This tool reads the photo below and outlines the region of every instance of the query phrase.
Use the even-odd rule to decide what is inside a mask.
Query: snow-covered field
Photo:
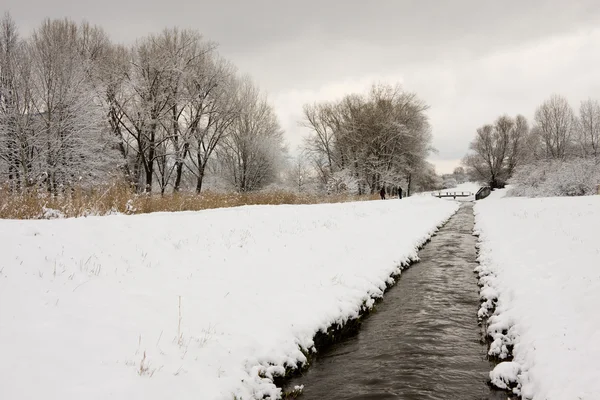
[[[380,296],[392,274],[399,272],[399,266],[417,258],[417,250],[458,207],[458,203],[425,196],[410,199],[307,206],[256,206],[198,212],[164,213],[134,216],[116,216],[44,221],[0,221],[0,399],[247,399],[280,394],[269,377],[306,359],[300,348],[310,349],[315,332],[357,316],[362,305],[372,306],[374,297]]]
[[[501,387],[516,379],[519,383],[516,389],[525,399],[600,399],[600,278],[600,195],[575,198],[546,198],[534,199],[514,198],[486,199],[476,204],[476,231],[480,236],[480,283],[484,285],[481,294],[485,301],[479,315],[484,316],[491,311],[492,303],[497,300],[496,310],[490,318],[488,331],[495,338],[489,353],[505,357],[513,344],[514,361],[500,363],[491,374],[492,382]]]

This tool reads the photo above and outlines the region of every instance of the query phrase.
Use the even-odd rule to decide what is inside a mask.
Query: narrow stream
[[[474,220],[472,203],[464,203],[459,210],[420,253],[421,261],[404,272],[396,285],[388,291],[373,313],[365,320],[358,334],[334,346],[318,356],[306,373],[290,382],[288,386],[304,385],[302,400],[320,399],[507,399],[507,394],[491,390],[487,384],[488,373],[494,367],[486,358],[487,345],[482,341],[482,330],[476,318],[479,303],[477,281],[473,271],[476,265],[475,239],[472,235]]]

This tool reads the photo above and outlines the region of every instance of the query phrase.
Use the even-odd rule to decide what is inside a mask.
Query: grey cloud
[[[28,30],[34,27],[45,17],[71,17],[78,20],[83,18],[107,28],[116,40],[128,42],[151,31],[174,25],[198,29],[212,39],[218,41],[227,52],[244,52],[250,49],[259,49],[307,35],[313,35],[316,44],[332,44],[347,40],[402,49],[412,54],[429,53],[448,47],[460,48],[468,52],[479,52],[494,47],[571,30],[576,26],[595,24],[600,13],[600,3],[594,0],[578,1],[498,1],[456,0],[452,1],[386,0],[367,2],[354,0],[336,1],[227,0],[217,1],[194,1],[179,5],[168,1],[127,0],[81,1],[74,2],[70,0],[34,1],[5,0],[4,5]]]

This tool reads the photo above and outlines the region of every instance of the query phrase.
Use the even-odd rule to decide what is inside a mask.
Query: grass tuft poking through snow
[[[458,203],[427,197],[415,197],[410,199],[299,206],[251,206],[203,211],[34,221],[0,221],[2,260],[0,279],[0,398],[107,399],[248,399],[280,398],[283,394],[273,381],[292,369],[306,364],[315,347],[315,338],[333,326],[353,321],[383,293],[392,276],[399,274],[402,266],[418,259],[417,250],[457,209]]]

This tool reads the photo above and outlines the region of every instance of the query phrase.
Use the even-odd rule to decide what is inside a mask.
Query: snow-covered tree
[[[541,106],[537,108],[534,119],[535,121],[535,128],[534,132],[539,136],[543,151],[547,159],[564,159],[569,156],[572,149],[572,143],[577,125],[577,121],[574,113],[568,102],[564,97],[557,95],[552,95],[549,99],[543,102]]]
[[[431,135],[428,119],[425,113],[428,107],[412,93],[407,92],[397,85],[375,84],[366,95],[352,94],[335,103],[325,103],[305,106],[303,125],[309,128],[313,133],[307,142],[307,152],[324,182],[329,182],[330,176],[341,170],[350,173],[357,184],[357,192],[362,193],[368,192],[375,193],[383,186],[395,187],[404,185],[408,194],[414,184],[415,176],[426,167],[425,160],[431,150]]]
[[[39,184],[55,195],[70,187],[92,184],[98,177],[110,172],[114,165],[113,144],[108,137],[102,108],[93,84],[90,66],[93,62],[85,45],[86,31],[70,20],[46,20],[33,34],[29,40],[21,42],[16,37],[16,29],[7,15],[4,20],[3,70],[9,78],[3,79],[2,112],[0,118],[0,136],[6,156],[2,157],[8,163],[8,178],[17,187]]]
[[[80,31],[76,24],[67,20],[47,20],[33,34],[30,47],[31,54],[33,103],[37,121],[35,129],[40,130],[46,144],[37,150],[45,157],[44,179],[48,190],[56,194],[61,188],[74,185],[82,181],[93,182],[99,173],[103,172],[113,159],[111,143],[106,137],[103,110],[97,99],[88,75],[87,61],[78,50]]]
[[[453,174],[452,174],[454,179],[456,180],[457,184],[461,184],[467,181],[468,177],[467,178],[467,173],[464,167],[460,166],[454,169]]]
[[[35,183],[36,173],[34,169],[38,155],[35,150],[41,143],[40,133],[32,128],[35,121],[32,105],[31,76],[31,66],[27,43],[19,38],[16,25],[9,14],[5,14],[0,23],[0,165],[3,182],[7,182],[11,189],[18,191]]]
[[[242,192],[257,190],[276,181],[284,159],[285,149],[283,142],[283,132],[280,127],[273,109],[248,77],[241,81],[238,91],[239,113],[230,126],[218,152],[219,158],[223,166],[225,177],[236,190]]]
[[[508,194],[512,196],[537,197],[595,195],[600,181],[600,166],[593,158],[575,158],[568,160],[541,160],[518,167],[510,182],[512,186]]]
[[[195,191],[200,193],[208,164],[215,153],[215,151],[221,142],[226,136],[230,127],[239,115],[240,111],[240,104],[237,95],[239,88],[239,82],[234,73],[233,66],[224,60],[217,60],[213,65],[214,70],[210,73],[211,79],[208,86],[209,93],[204,97],[200,96],[191,102],[190,108],[194,114],[195,123],[191,133],[192,137],[190,144],[190,153],[188,169],[194,176],[196,180]]]
[[[309,158],[304,151],[303,151],[292,159],[286,174],[286,179],[288,186],[298,193],[317,192],[319,186],[316,178],[314,169],[310,166]]]
[[[600,103],[596,100],[589,99],[582,102],[580,108],[578,131],[578,140],[582,156],[589,157],[600,158]]]
[[[0,176],[14,191],[37,184],[56,194],[67,188],[92,182],[114,179],[117,171],[138,191],[166,193],[170,188],[176,192],[186,187],[200,193],[208,165],[228,165],[227,174],[238,190],[255,190],[281,177],[285,158],[282,133],[272,109],[258,93],[258,89],[239,77],[234,66],[217,54],[215,44],[206,40],[196,31],[173,28],[141,38],[130,48],[113,44],[101,28],[85,23],[79,25],[69,20],[47,20],[26,40],[19,39],[14,21],[7,14],[0,23]]]

